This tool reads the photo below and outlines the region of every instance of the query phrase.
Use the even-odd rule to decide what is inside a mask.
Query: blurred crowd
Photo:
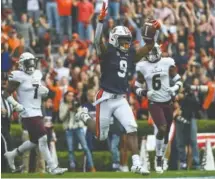
[[[96,93],[99,88],[100,67],[98,58],[93,45],[94,34],[99,13],[102,6],[103,0],[2,0],[1,3],[2,12],[1,17],[1,71],[6,72],[17,69],[17,62],[21,53],[28,51],[34,54],[38,59],[38,66],[44,75],[43,81],[50,90],[48,99],[44,102],[46,120],[50,120],[55,123],[63,123],[66,134],[69,151],[70,162],[70,168],[75,168],[75,162],[71,138],[74,133],[79,136],[79,141],[87,156],[89,165],[94,172],[94,167],[90,151],[92,143],[87,140],[88,146],[85,140],[81,136],[82,130],[76,130],[83,127],[83,124],[73,125],[71,120],[73,115],[73,110],[77,104],[74,101],[87,107],[95,119],[95,109],[92,104]],[[104,25],[103,34],[103,38],[104,42],[108,42],[109,31],[116,25],[124,25],[128,27],[132,33],[133,37],[133,46],[137,49],[145,44],[141,36],[141,27],[148,18],[153,18],[159,20],[162,25],[158,38],[164,56],[171,56],[175,60],[179,73],[182,77],[186,87],[188,85],[210,85],[215,83],[215,0],[119,0],[109,0],[108,11],[108,15]],[[134,67],[133,73],[130,74],[130,84],[131,88],[128,94],[128,99],[135,115],[138,120],[148,118],[148,102],[146,98],[141,98],[137,97],[132,89],[136,76]],[[215,95],[212,95],[212,104],[207,108],[201,107],[196,109],[196,118],[202,119],[203,118],[215,119],[215,111],[213,110],[215,106]],[[195,90],[195,98],[201,106],[205,103],[205,93],[200,93]],[[114,146],[118,146],[120,138],[111,137]],[[118,154],[113,157],[113,161],[116,160],[115,165],[119,164],[119,156]],[[90,132],[87,132],[87,138],[92,138]],[[70,112],[64,111],[68,108]],[[113,146],[112,151],[116,150]]]

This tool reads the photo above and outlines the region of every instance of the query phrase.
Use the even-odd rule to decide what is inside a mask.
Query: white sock
[[[165,156],[168,144],[163,144],[162,149],[162,155],[165,159]]]
[[[42,154],[43,157],[47,163],[48,167],[52,169],[56,168],[57,166],[54,162],[51,156],[50,152],[48,148],[47,140],[47,136],[46,135],[42,137],[38,140],[39,144],[39,149]]]
[[[136,154],[132,156],[132,162],[133,166],[140,166],[141,164],[140,160],[140,156],[137,154]]]
[[[36,147],[37,146],[34,142],[33,144],[30,140],[25,141],[22,145],[21,144],[18,148],[17,147],[18,151],[16,150],[16,154],[17,156],[20,152],[21,154],[25,153],[25,152],[30,150]]]
[[[164,139],[160,140],[156,139],[156,156],[162,156],[162,148],[164,141]]]

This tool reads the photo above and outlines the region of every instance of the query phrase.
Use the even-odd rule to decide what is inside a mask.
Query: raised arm
[[[103,26],[103,22],[106,16],[107,6],[106,8],[106,4],[104,1],[103,4],[98,20],[99,18],[99,23],[98,21],[95,34],[95,38],[94,42],[96,50],[98,56],[102,56],[100,55],[103,54],[107,51],[107,49],[105,45],[102,40],[102,34]]]
[[[142,35],[143,39],[146,44],[142,47],[136,52],[135,61],[136,62],[140,61],[143,57],[144,57],[151,51],[154,46],[154,43],[156,40],[159,32],[157,31],[159,30],[161,26],[159,22],[156,20],[152,20],[150,21],[145,23],[142,29]]]

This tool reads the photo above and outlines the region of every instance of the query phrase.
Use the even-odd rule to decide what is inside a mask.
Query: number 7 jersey
[[[171,98],[171,96],[166,89],[170,87],[170,81],[169,70],[171,66],[175,66],[175,63],[173,59],[168,57],[166,58],[161,58],[159,61],[152,63],[148,61],[143,61],[139,62],[136,66],[136,70],[138,73],[138,71],[143,75],[146,82],[147,88],[148,91],[153,90],[154,90],[154,96],[153,94],[150,100],[149,98],[150,101],[159,102],[166,102],[170,100]]]
[[[9,76],[9,81],[16,81],[20,83],[20,84],[16,92],[17,92],[17,99],[20,104],[22,104],[25,109],[25,110],[22,114],[21,112],[22,117],[29,117],[42,116],[41,105],[42,100],[42,96],[38,93],[38,88],[41,83],[42,75],[42,74],[39,70],[35,70],[35,72],[31,75],[29,75],[22,71],[12,71],[10,75]]]

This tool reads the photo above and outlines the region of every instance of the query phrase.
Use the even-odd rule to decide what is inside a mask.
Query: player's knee
[[[164,137],[166,133],[167,129],[167,126],[166,125],[162,125],[158,127],[158,136]]]
[[[47,135],[43,135],[45,136],[40,137],[38,141],[39,143],[40,144],[45,145],[43,144],[47,144]]]

